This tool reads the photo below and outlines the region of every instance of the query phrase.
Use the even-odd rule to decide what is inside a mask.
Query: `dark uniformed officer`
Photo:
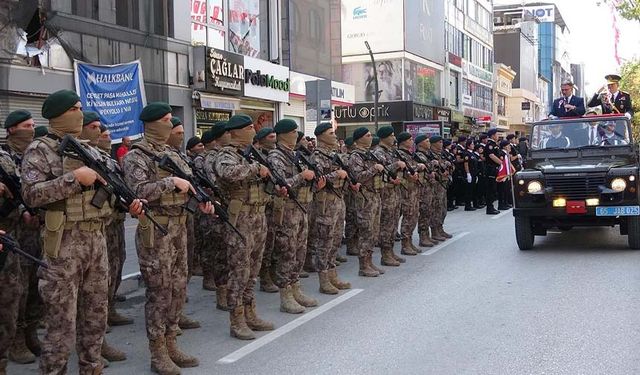
[[[500,157],[501,155],[500,148],[496,142],[498,138],[497,129],[491,129],[487,132],[488,138],[484,153],[485,157],[486,185],[486,213],[490,215],[494,215],[500,212],[494,208],[494,202],[497,197],[497,189],[496,176],[501,163]]]
[[[610,74],[604,77],[607,81],[607,88],[608,92],[601,92],[604,90],[604,86],[593,96],[587,105],[591,107],[601,106],[603,115],[613,113],[623,114],[629,118],[633,116],[632,100],[629,93],[619,90],[619,82],[621,79],[620,75]]]

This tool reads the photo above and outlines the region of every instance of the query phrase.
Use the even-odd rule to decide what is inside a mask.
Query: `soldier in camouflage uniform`
[[[124,227],[120,228],[118,224],[122,216],[121,222],[124,223],[124,214],[114,205],[112,214],[105,219],[105,227],[104,231],[107,247],[108,273],[108,324],[113,316],[120,325],[127,324],[132,324],[132,320],[118,314],[115,310],[114,302],[115,296],[116,279],[118,278],[118,269],[120,265],[120,261],[121,245],[120,240],[124,241]],[[114,160],[109,156],[111,155],[96,147],[103,131],[108,134],[108,130],[100,122],[99,116],[96,112],[90,111],[83,111],[83,127],[79,139],[88,141],[90,146],[95,147],[109,168],[115,170],[119,168]],[[102,344],[101,353],[103,357],[109,361],[122,361],[126,359],[125,353],[108,344],[105,336]]]
[[[345,221],[344,232],[346,247],[346,251],[347,255],[355,256],[359,256],[357,248],[356,237],[357,239],[357,227],[355,223],[355,218],[356,216],[354,203],[355,201],[354,195],[359,194],[351,189],[348,189],[343,196],[345,205]],[[348,137],[344,140],[347,147],[347,154],[341,156],[345,161],[349,152],[353,151],[354,145],[353,137]]]
[[[396,175],[406,167],[405,163],[398,160],[394,152],[395,135],[392,126],[380,127],[377,134],[380,139],[380,144],[373,152],[377,158],[385,167],[387,179],[384,184],[380,192],[381,200],[380,231],[380,244],[382,256],[381,260],[381,264],[385,266],[398,266],[406,260],[395,254],[393,250],[395,236],[398,226],[401,206],[400,199],[401,179],[391,177]]]
[[[263,253],[262,264],[260,271],[260,290],[269,293],[274,293],[278,292],[278,287],[274,284],[271,276],[274,271],[273,257],[274,235],[275,226],[272,222],[273,202],[271,199],[267,204],[265,210],[267,221],[267,234],[265,248]],[[273,128],[266,127],[259,130],[256,134],[254,146],[259,150],[267,157],[270,151],[276,148],[276,134]]]
[[[104,183],[97,173],[80,162],[57,154],[62,136],[69,135],[77,137],[81,134],[83,118],[79,98],[73,91],[61,90],[50,95],[45,101],[42,108],[42,116],[50,121],[50,134],[34,141],[25,152],[22,164],[22,188],[24,201],[29,206],[46,208],[45,221],[42,234],[44,257],[50,268],[39,270],[39,290],[45,305],[46,313],[46,334],[43,341],[40,368],[41,373],[65,373],[72,345],[76,339],[79,361],[79,373],[84,374],[100,373],[102,368],[101,347],[106,328],[108,296],[108,272],[106,244],[103,232],[105,220],[111,213],[111,206],[106,203],[99,209],[90,204],[95,192],[94,185],[97,181]],[[137,215],[142,213],[140,201],[135,200],[128,209]],[[99,157],[98,152],[88,147],[88,151]]]
[[[212,277],[216,287],[216,307],[221,310],[227,311],[227,287],[228,273],[226,241],[224,234],[224,224],[219,218],[210,217],[208,229],[211,243],[202,255],[203,274],[205,278]],[[216,156],[224,146],[228,145],[230,140],[230,134],[226,130],[227,121],[222,121],[214,124],[213,127],[203,134],[202,140],[205,146],[203,166],[205,174],[210,181],[217,185],[216,176],[214,172],[214,165]],[[227,202],[227,197],[216,197],[216,198]]]
[[[124,174],[127,182],[137,196],[148,201],[149,207],[153,210],[156,220],[167,229],[168,234],[164,237],[147,218],[141,217],[136,233],[136,245],[141,273],[146,286],[145,321],[151,356],[151,370],[163,374],[180,374],[179,367],[198,367],[199,361],[194,357],[182,352],[177,345],[178,324],[186,296],[187,264],[186,214],[183,206],[189,200],[188,192],[193,188],[188,181],[177,177],[173,177],[159,168],[158,162],[165,154],[186,172],[190,172],[189,168],[179,155],[165,145],[172,131],[171,116],[171,108],[167,103],[155,102],[146,106],[141,113],[140,118],[144,123],[144,139],[132,146],[132,150],[123,159]],[[211,203],[198,206],[203,213],[212,213]]]
[[[430,146],[435,168],[436,166],[437,180],[441,182],[434,184],[434,196],[432,202],[432,211],[430,228],[432,234],[431,238],[437,241],[445,241],[447,238],[441,230],[445,218],[447,213],[447,186],[450,174],[452,170],[453,164],[448,161],[443,154],[443,139],[439,136],[432,136],[430,139]]]
[[[251,145],[256,134],[250,117],[243,115],[235,115],[229,120],[227,128],[231,136],[229,145],[222,148],[214,160],[214,174],[222,192],[229,200],[229,219],[245,237],[244,241],[225,224],[224,234],[227,244],[227,260],[229,273],[227,284],[227,305],[230,312],[230,336],[249,341],[255,338],[254,330],[273,330],[273,324],[264,321],[257,316],[254,287],[260,269],[266,237],[266,218],[264,212],[266,203],[271,199],[265,191],[263,179],[269,176],[269,169],[245,157],[243,153],[246,148]]]
[[[423,251],[416,247],[413,243],[412,237],[418,221],[419,213],[419,196],[421,186],[419,180],[421,172],[425,169],[425,165],[414,160],[411,150],[412,144],[412,136],[407,132],[402,132],[397,136],[398,147],[397,151],[398,158],[410,166],[413,170],[415,174],[411,174],[407,167],[402,175],[402,184],[404,188],[400,191],[401,199],[401,210],[402,218],[400,227],[402,250],[402,254],[409,255],[415,255]]]
[[[359,256],[359,276],[376,277],[382,273],[374,266],[372,260],[373,247],[375,246],[380,228],[380,190],[383,184],[381,174],[384,170],[384,166],[375,162],[368,154],[372,139],[372,135],[365,126],[355,130],[353,134],[355,149],[350,153],[347,164],[350,171],[355,175],[364,196],[352,194],[354,212],[355,216],[356,233],[354,239]]]
[[[296,156],[294,150],[298,138],[297,125],[294,120],[285,119],[278,121],[274,129],[277,135],[277,144],[276,149],[269,151],[268,160],[276,172],[285,179],[289,190],[294,193],[306,212],[292,200],[285,197],[274,197],[272,217],[272,222],[274,226],[274,248],[273,252],[275,283],[280,291],[280,311],[295,314],[304,312],[306,307],[312,307],[318,305],[318,301],[303,294],[299,281],[299,274],[302,270],[307,252],[308,220],[307,213],[313,198],[311,187],[316,176],[313,171],[301,167],[295,160]],[[319,179],[318,185],[324,185],[324,179]]]
[[[433,212],[433,204],[435,185],[441,183],[436,180],[436,168],[434,168],[430,149],[430,141],[428,135],[420,134],[415,139],[416,150],[414,154],[416,159],[421,163],[425,164],[426,168],[420,175],[420,180],[422,184],[419,195],[419,215],[418,222],[419,246],[424,247],[432,247],[440,242],[432,239],[430,233],[430,228]]]
[[[21,281],[22,296],[19,301],[19,311],[16,332],[11,348],[8,355],[11,360],[18,363],[31,363],[35,361],[35,355],[40,355],[40,345],[36,332],[41,313],[41,305],[37,288],[37,265],[25,258],[20,258],[22,280]],[[9,114],[4,124],[7,131],[7,145],[3,146],[5,160],[3,167],[7,173],[19,175],[19,167],[21,163],[23,152],[33,139],[34,133],[34,121],[30,113],[24,110],[18,110]],[[40,226],[40,218],[21,208],[18,224],[15,229],[15,237],[23,250],[36,257],[40,257],[41,248],[39,232]]]
[[[322,123],[316,127],[314,133],[318,139],[318,144],[311,156],[311,160],[325,179],[327,184],[324,189],[318,190],[314,195],[314,199],[309,212],[309,228],[308,247],[312,253],[316,255],[316,266],[319,277],[319,292],[326,294],[337,294],[340,289],[349,289],[351,285],[338,279],[335,263],[335,259],[341,240],[342,231],[344,227],[345,206],[342,197],[346,192],[345,183],[347,172],[337,167],[333,161],[334,156],[338,145],[336,136],[331,123]]]

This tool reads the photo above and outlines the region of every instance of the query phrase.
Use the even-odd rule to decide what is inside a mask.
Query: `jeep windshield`
[[[612,119],[608,119],[601,117],[585,117],[558,121],[551,121],[548,123],[537,123],[532,126],[531,147],[532,150],[574,149],[597,148],[607,148],[613,146],[622,146],[630,144],[630,131],[627,119],[618,118]]]

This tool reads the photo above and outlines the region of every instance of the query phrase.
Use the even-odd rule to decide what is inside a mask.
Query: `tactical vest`
[[[185,161],[175,152],[168,150],[161,152],[157,152],[150,147],[146,141],[142,141],[132,146],[132,150],[136,148],[153,160],[153,173],[157,176],[159,180],[168,177],[172,177],[172,174],[160,168],[159,162],[165,154],[181,168],[187,174],[193,173]],[[168,207],[181,206],[188,202],[189,198],[188,193],[182,193],[174,191],[161,194],[160,199],[157,201],[161,207]]]
[[[377,191],[383,188],[385,184],[381,175],[382,174],[378,173],[374,175],[372,185],[373,190]],[[367,167],[370,168],[373,166],[374,162],[371,162],[365,152],[357,150],[353,150],[349,157],[355,156],[352,154],[355,154],[362,159]]]
[[[295,194],[297,195],[297,200],[302,204],[306,204],[310,203],[313,199],[313,193],[310,184],[305,181],[302,186],[295,189],[293,189]],[[281,176],[286,179],[288,175],[289,176],[294,176],[299,173],[300,173],[307,168],[296,164],[292,159],[290,155],[286,154],[287,150],[282,150],[277,148],[275,152],[282,153],[289,162],[286,167],[285,171],[285,175]],[[290,199],[291,203],[293,203]]]
[[[7,200],[4,196],[0,196],[0,224],[9,230],[9,222],[18,218],[19,212],[14,201]],[[8,153],[0,150],[0,165],[8,175],[13,176],[19,176],[19,170],[14,163],[12,156]]]
[[[225,189],[229,199],[238,201],[243,205],[249,205],[262,206],[267,204],[271,199],[270,195],[265,192],[265,185],[257,175],[255,179],[241,181],[230,184],[228,183],[224,183]],[[222,149],[217,157],[221,157],[224,154],[229,155],[236,160],[238,164],[243,164],[244,158],[232,147],[226,147]]]

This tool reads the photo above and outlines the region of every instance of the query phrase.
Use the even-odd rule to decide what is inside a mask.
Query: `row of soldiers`
[[[123,360],[124,354],[104,341],[108,321],[114,325],[130,322],[115,312],[113,301],[122,270],[125,212],[138,219],[136,246],[141,274],[146,286],[145,321],[153,372],[179,375],[181,367],[198,367],[198,359],[182,351],[177,343],[189,276],[187,248],[192,227],[196,253],[201,257],[204,288],[216,289],[216,308],[229,311],[231,336],[246,340],[255,338],[255,331],[273,330],[275,325],[258,317],[254,288],[259,276],[262,290],[280,292],[280,310],[295,315],[319,303],[304,293],[299,280],[307,257],[313,260],[319,275],[319,292],[333,295],[351,286],[337,276],[336,265],[343,232],[347,234],[347,251],[359,258],[359,276],[375,277],[386,272],[373,262],[373,247],[380,247],[382,266],[398,266],[407,260],[394,252],[394,238],[399,224],[402,239],[401,254],[410,256],[451,237],[442,227],[446,214],[446,190],[455,165],[444,158],[442,137],[412,136],[408,133],[395,134],[392,127],[383,127],[376,133],[380,144],[372,148],[373,135],[365,128],[357,128],[351,139],[351,151],[346,155],[338,153],[338,141],[331,123],[322,123],[314,130],[319,144],[311,153],[303,147],[296,122],[286,119],[258,135],[249,116],[237,115],[216,125],[202,136],[203,151],[189,158],[180,151],[185,128],[166,103],[152,103],[143,108],[144,137],[132,146],[121,166],[110,158],[110,135],[96,113],[82,111],[79,97],[73,91],[63,90],[50,95],[43,104],[42,116],[50,121],[47,133],[34,139],[33,120],[27,111],[13,112],[4,124],[8,131],[7,151],[0,154],[3,169],[21,181],[20,197],[11,193],[6,183],[0,184],[1,207],[11,207],[0,223],[0,227],[16,237],[24,249],[43,259],[48,266],[38,268],[9,252],[0,274],[4,287],[0,291],[0,373],[5,372],[8,348],[18,345],[40,355],[40,373],[64,373],[75,340],[81,374],[100,374],[104,364],[101,356]],[[37,342],[36,327],[42,318],[46,331],[42,343]],[[123,194],[119,175],[134,194]],[[418,226],[419,246],[414,245],[412,235]],[[110,193],[107,199],[98,199],[105,190]],[[23,204],[8,206],[20,198]],[[64,147],[75,145],[72,153]],[[42,316],[30,316],[39,310]]]

